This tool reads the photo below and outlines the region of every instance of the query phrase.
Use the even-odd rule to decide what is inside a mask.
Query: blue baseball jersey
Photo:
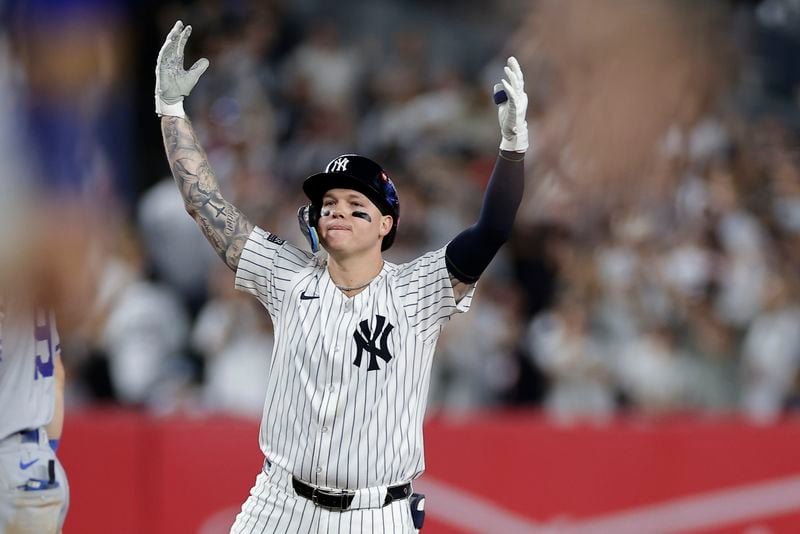
[[[53,313],[49,311],[15,308],[13,304],[0,300],[0,408],[0,440],[22,430],[38,428],[50,422],[53,416],[55,398],[54,359],[60,350],[60,342]]]

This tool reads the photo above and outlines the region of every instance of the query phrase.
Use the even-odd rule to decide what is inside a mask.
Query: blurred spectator
[[[254,301],[234,288],[230,271],[221,265],[215,265],[210,282],[211,298],[202,309],[195,323],[191,336],[192,348],[204,358],[206,380],[203,396],[211,410],[220,410],[239,415],[260,418],[263,410],[273,338],[270,325]]]
[[[742,403],[746,412],[759,420],[772,420],[780,414],[788,395],[792,391],[800,364],[800,305],[797,300],[797,295],[777,272],[769,280],[763,313],[754,320],[748,329],[743,344],[743,364],[744,378]]]
[[[217,260],[192,220],[186,213],[180,196],[171,177],[160,182],[147,191],[140,200],[138,208],[138,222],[141,239],[149,261],[159,279],[171,287],[179,291],[185,301],[195,305],[205,300],[205,289],[210,265]]]
[[[622,349],[617,367],[618,378],[622,389],[635,406],[647,413],[664,413],[670,411],[682,410],[690,407],[687,403],[690,379],[692,370],[690,357],[678,347],[673,333],[665,328],[652,328],[630,342]]]
[[[143,259],[134,242],[123,242],[117,255],[104,257],[99,263],[98,296],[94,306],[95,322],[88,331],[87,343],[107,356],[110,376],[114,386],[114,394],[119,401],[128,404],[147,404],[159,399],[159,388],[169,387],[172,380],[183,381],[186,375],[181,366],[182,351],[188,335],[189,319],[178,294],[168,286],[146,280],[142,275]],[[153,406],[158,409],[164,409],[163,403],[170,405],[173,399],[161,400],[162,406]]]
[[[430,403],[440,409],[455,413],[460,413],[486,406],[496,405],[506,391],[512,387],[519,378],[518,364],[514,361],[514,352],[521,330],[519,310],[519,303],[515,301],[512,288],[497,285],[485,284],[479,293],[483,303],[482,310],[468,318],[456,317],[440,337]]]
[[[285,64],[287,72],[284,78],[292,90],[307,92],[310,106],[336,110],[347,113],[354,109],[354,99],[358,94],[357,90],[362,62],[357,52],[342,43],[338,27],[331,21],[319,19],[314,21],[309,25],[307,38],[288,57]]]
[[[545,403],[545,408],[557,419],[567,422],[586,418],[601,420],[612,415],[616,408],[612,378],[613,364],[597,338],[591,335],[587,309],[574,297],[568,297],[561,300],[556,310],[538,315],[531,323],[528,334],[531,351],[538,365],[550,378],[551,385]]]

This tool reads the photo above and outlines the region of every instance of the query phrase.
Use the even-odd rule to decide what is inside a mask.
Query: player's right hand
[[[199,59],[188,71],[184,70],[184,52],[185,46],[192,29],[191,26],[184,27],[182,21],[177,21],[167,37],[159,53],[156,68],[155,103],[156,113],[160,116],[166,115],[171,116],[185,117],[185,112],[183,108],[183,98],[188,96],[200,77],[209,66],[209,61],[204,58]]]

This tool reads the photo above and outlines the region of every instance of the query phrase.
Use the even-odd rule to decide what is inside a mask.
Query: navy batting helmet
[[[303,190],[311,202],[311,224],[316,228],[324,194],[331,189],[337,188],[352,189],[363,194],[373,202],[384,215],[391,215],[393,219],[393,224],[389,233],[383,238],[381,250],[386,250],[393,244],[399,220],[399,199],[393,183],[387,174],[377,163],[366,157],[354,154],[346,154],[334,158],[326,167],[324,172],[312,175],[303,182]]]

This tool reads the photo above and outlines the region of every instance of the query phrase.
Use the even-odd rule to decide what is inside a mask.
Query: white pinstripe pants
[[[412,534],[419,532],[413,528],[408,499],[395,501],[383,508],[334,511],[316,506],[309,500],[296,495],[291,485],[290,475],[278,476],[274,465],[269,476],[263,471],[256,477],[256,482],[235,521],[230,534]]]

